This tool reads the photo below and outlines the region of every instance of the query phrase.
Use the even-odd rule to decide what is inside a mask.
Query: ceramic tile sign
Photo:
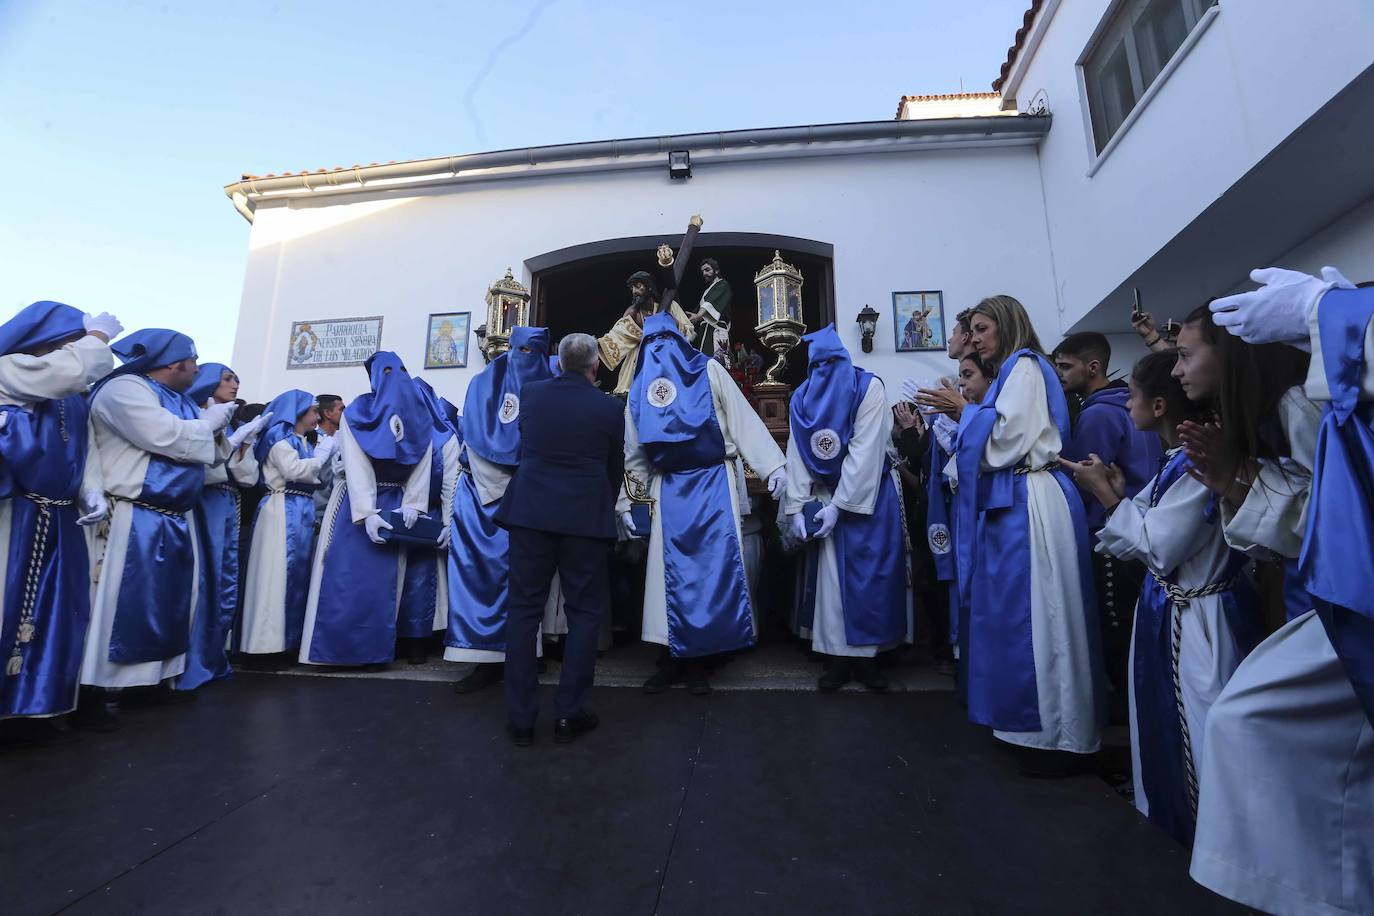
[[[380,348],[383,316],[315,320],[292,322],[286,369],[302,369],[361,365]]]

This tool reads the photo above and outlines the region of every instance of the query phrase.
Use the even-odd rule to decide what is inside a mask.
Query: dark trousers
[[[609,606],[608,541],[564,535],[517,527],[509,530],[509,584],[506,605],[506,649],[504,683],[509,725],[518,728],[532,728],[538,715],[536,640],[554,572],[560,576],[569,631],[565,639],[560,682],[555,694],[555,718],[578,716],[593,680],[600,623]]]
[[[1093,552],[1092,561],[1101,629],[1104,667],[1109,682],[1122,701],[1127,697],[1130,679],[1129,654],[1135,608],[1147,570],[1141,562],[1125,561]]]

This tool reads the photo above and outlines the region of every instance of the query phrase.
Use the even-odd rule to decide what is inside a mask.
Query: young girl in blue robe
[[[301,643],[309,587],[315,514],[314,491],[329,482],[333,440],[325,437],[317,447],[309,445],[304,435],[319,422],[313,395],[295,388],[275,397],[263,411],[270,419],[254,449],[268,493],[260,500],[254,525],[245,586],[245,598],[240,637],[241,650],[248,655],[268,655],[297,650]]]
[[[1172,374],[1177,355],[1166,351],[1151,353],[1137,363],[1130,378],[1129,415],[1137,429],[1158,434],[1167,449],[1159,474],[1132,499],[1118,469],[1094,455],[1075,472],[1076,481],[1090,492],[1108,512],[1098,537],[1097,551],[1145,564],[1149,572],[1136,606],[1130,653],[1128,691],[1136,808],[1184,844],[1191,844],[1195,825],[1199,764],[1203,756],[1205,716],[1243,658],[1259,639],[1257,599],[1242,571],[1246,559],[1227,545],[1213,494],[1191,474],[1192,464],[1179,443],[1178,424],[1201,415]]]

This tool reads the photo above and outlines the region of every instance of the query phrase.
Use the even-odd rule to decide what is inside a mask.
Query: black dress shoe
[[[672,685],[682,680],[686,671],[686,665],[682,660],[674,659],[668,659],[655,674],[643,684],[643,692],[647,694],[658,694],[663,692]]]
[[[568,743],[574,741],[580,736],[597,728],[600,718],[594,713],[585,711],[576,716],[557,719],[554,724],[554,739],[556,743]]]
[[[686,689],[689,694],[695,696],[704,696],[710,694],[712,690],[709,680],[706,664],[698,659],[687,663],[685,674]]]
[[[417,666],[424,664],[428,661],[428,640],[421,638],[410,638],[406,658],[408,664]]]
[[[503,663],[477,663],[469,674],[455,683],[454,688],[457,693],[462,694],[474,693],[499,682],[503,679],[504,667]]]
[[[508,725],[508,734],[513,744],[518,747],[527,747],[533,744],[534,736],[534,732],[533,728],[518,728]]]
[[[856,661],[857,671],[857,677],[864,685],[868,691],[878,693],[886,692],[889,687],[889,681],[882,672],[876,658],[862,658]]]
[[[82,686],[80,690],[78,707],[68,718],[68,726],[79,729],[100,732],[114,732],[121,728],[121,719],[109,708],[107,692],[102,688]]]
[[[852,666],[848,659],[836,658],[828,662],[824,672],[817,682],[818,689],[825,692],[833,692],[838,690],[851,680],[853,675]]]

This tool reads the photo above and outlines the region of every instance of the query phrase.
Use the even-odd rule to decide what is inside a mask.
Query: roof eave
[[[444,184],[596,171],[661,167],[669,150],[690,150],[694,164],[902,151],[929,148],[1022,145],[1037,144],[1050,126],[1048,117],[1002,115],[923,120],[856,122],[611,140],[515,149],[286,176],[247,177],[223,187],[226,194],[249,222],[258,202],[263,199],[412,189]]]

